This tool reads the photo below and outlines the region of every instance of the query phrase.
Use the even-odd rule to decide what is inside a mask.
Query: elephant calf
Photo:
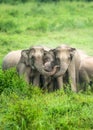
[[[90,84],[89,83],[93,82],[93,57],[88,57],[84,59],[83,59],[80,65],[79,72],[80,83],[82,86],[84,91],[85,89],[86,91],[86,87]]]
[[[44,67],[45,71],[50,72],[51,72],[56,65],[55,62],[55,56],[53,52],[51,51],[53,50],[48,50],[50,51],[44,51],[43,61],[44,63]],[[48,90],[50,92],[54,90],[55,88],[55,83],[53,75],[50,75],[46,76],[48,75],[43,75],[43,80],[45,81],[43,85],[43,88]]]
[[[2,70],[6,70],[13,67],[17,67],[16,66],[20,59],[21,55],[21,50],[16,50],[18,51],[12,51],[10,52],[4,57],[2,65]]]

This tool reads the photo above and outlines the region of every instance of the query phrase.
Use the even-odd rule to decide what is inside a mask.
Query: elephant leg
[[[82,69],[81,71],[80,69],[80,73],[81,83],[81,88],[84,90],[82,91],[86,91],[90,81],[88,75],[86,71]]]
[[[53,80],[51,78],[48,85],[48,92],[53,92],[54,91],[54,87]]]
[[[39,88],[40,82],[40,74],[39,73],[35,73],[33,80],[33,84],[34,86],[38,86]]]
[[[49,91],[47,92],[52,92],[53,90],[53,83],[51,77],[45,76],[44,75],[44,80],[45,80],[43,88],[45,88],[43,89]]]
[[[30,78],[28,74],[25,74],[24,79],[25,77],[25,81],[29,84],[30,82]]]
[[[29,85],[30,81],[30,78],[31,68],[26,66],[24,63],[21,63],[17,65],[17,69],[19,76],[23,76],[25,80]]]
[[[61,76],[57,78],[58,89],[63,89],[63,77]]]
[[[42,89],[46,91],[47,91],[48,87],[48,80],[49,80],[47,76],[43,76],[43,80]]]
[[[52,80],[53,84],[53,91],[57,90],[58,88],[57,78],[53,78]]]
[[[20,76],[24,74],[26,69],[26,65],[23,63],[19,63],[16,68],[19,75]]]
[[[76,76],[75,67],[76,66],[72,65],[68,68],[69,80],[69,81],[71,85],[71,89],[73,92],[77,92],[76,80]]]
[[[31,68],[30,67],[26,67],[25,70],[25,75],[24,73],[25,77],[24,77],[26,82],[29,84],[30,82]]]

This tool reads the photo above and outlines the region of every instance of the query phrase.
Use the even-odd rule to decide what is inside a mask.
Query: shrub
[[[27,85],[23,78],[18,76],[18,75],[14,68],[12,69],[11,69],[4,71],[0,70],[0,95],[3,91],[7,90],[8,93],[9,91],[9,93],[13,91],[17,90],[21,92],[25,90],[23,89],[25,89]]]

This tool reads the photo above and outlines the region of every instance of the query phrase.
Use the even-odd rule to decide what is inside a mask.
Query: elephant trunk
[[[42,75],[51,76],[55,74],[57,70],[57,69],[59,66],[55,65],[57,66],[53,66],[55,67],[51,70],[53,71],[48,72],[47,70],[46,72],[42,63],[41,64],[36,62],[35,63],[34,65],[35,67]]]
[[[57,71],[54,76],[55,78],[58,77],[59,77],[65,74],[66,71],[62,66],[61,64],[59,71],[58,69],[58,73]]]

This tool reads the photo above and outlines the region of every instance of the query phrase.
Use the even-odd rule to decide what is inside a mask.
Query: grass
[[[0,71],[0,84],[3,84],[3,91],[0,91],[1,94],[0,99],[0,129],[11,130],[13,129],[18,130],[35,130],[33,129],[40,130],[57,130],[55,129],[62,130],[76,130],[78,129],[83,130],[81,129],[88,130],[93,129],[93,93],[89,91],[85,93],[80,93],[76,94],[67,89],[65,93],[63,90],[62,90],[51,93],[45,93],[38,88],[36,88],[30,85],[27,85],[21,77],[19,80],[19,78],[16,74],[15,70],[10,70],[6,72],[5,71],[6,77],[4,74],[4,72]],[[1,87],[0,90],[2,89]]]
[[[54,48],[60,44],[65,43],[72,46],[83,50],[90,55],[93,55],[93,2],[87,3],[89,2],[69,2],[47,3],[43,3],[41,4],[37,2],[32,2],[30,3],[21,4],[14,5],[4,4],[0,4],[0,68],[2,63],[3,58],[10,50],[24,49],[28,48],[33,45],[42,45],[48,46]],[[51,93],[44,93],[40,90],[27,85],[23,80],[18,78],[16,72],[10,70],[5,73],[0,69],[0,94],[1,92],[0,99],[0,130],[78,130],[76,129],[85,130],[89,130],[93,129],[93,93],[89,91],[83,93],[81,92],[77,94],[73,93],[68,89],[64,92],[62,91],[58,91]]]

